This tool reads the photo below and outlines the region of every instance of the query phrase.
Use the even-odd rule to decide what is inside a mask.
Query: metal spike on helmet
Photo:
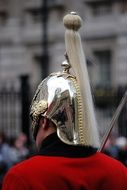
[[[36,134],[38,123],[40,116],[45,117],[52,121],[56,126],[58,136],[64,143],[74,145],[91,146],[98,147],[99,145],[98,130],[97,132],[96,122],[93,104],[89,80],[86,63],[84,56],[83,50],[80,37],[78,30],[81,26],[81,19],[75,12],[71,12],[71,13],[65,16],[63,20],[64,24],[66,28],[65,34],[66,56],[66,60],[62,64],[63,72],[54,73],[50,75],[45,79],[41,83],[38,88],[33,99],[31,108],[31,112],[30,114],[32,118],[33,130],[34,134]],[[73,71],[74,74],[71,74],[70,67]]]

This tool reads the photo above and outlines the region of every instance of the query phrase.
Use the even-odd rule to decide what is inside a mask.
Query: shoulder
[[[10,169],[9,170],[5,176],[3,182],[2,186],[2,190],[13,190],[11,189],[15,190],[17,189],[19,190],[23,190],[21,189],[27,190],[28,188],[27,189],[27,184],[22,177],[18,172],[16,168],[18,167],[15,166]]]
[[[38,164],[39,164],[37,156],[33,156],[35,157],[32,157],[28,159],[16,164],[17,165],[12,166],[7,173],[7,175],[19,176],[25,173],[25,171],[27,171],[28,170],[29,172],[29,168],[33,168],[31,167],[35,165]],[[35,163],[36,161],[36,164]]]
[[[41,160],[40,161],[39,156],[34,156],[17,164],[10,169],[9,172],[10,173],[14,172],[14,174],[17,170],[18,172],[21,171],[19,172],[24,171],[30,168],[31,167],[36,165],[36,166],[40,164]]]
[[[34,175],[35,171],[36,172],[42,171],[47,169],[47,165],[50,166],[48,165],[52,166],[54,165],[53,158],[44,156],[36,156],[38,155],[34,156],[26,160],[21,162],[10,168],[10,169],[7,174],[9,175],[11,174],[23,177],[24,178],[25,178],[29,176]]]
[[[122,163],[115,159],[103,153],[97,152],[96,155],[96,160],[99,161],[100,164],[104,164],[105,162],[106,165],[110,165],[114,164],[114,165],[122,167],[124,165]]]
[[[105,168],[106,170],[110,170],[110,172],[111,174],[113,170],[114,174],[115,172],[118,173],[120,172],[121,174],[124,173],[125,173],[127,179],[127,169],[121,162],[117,160],[102,153],[96,153],[96,162],[97,160],[100,166],[102,165],[104,169]]]
[[[42,181],[47,181],[47,176],[53,176],[54,172],[56,169],[56,165],[58,164],[57,159],[59,162],[59,159],[58,158],[43,156],[33,156],[33,157],[26,160],[18,164],[17,164],[11,168],[10,169],[6,175],[4,179],[3,185],[3,189],[2,190],[23,190],[27,190],[28,188],[29,187],[38,183],[38,181],[42,183]],[[42,177],[43,174],[43,179]]]
[[[117,160],[110,157],[102,153],[96,153],[96,161],[98,168],[101,168],[97,170],[101,171],[101,176],[103,176],[105,180],[103,182],[103,188],[101,189],[108,189],[123,190],[127,189],[127,169],[122,163]]]
[[[120,164],[122,163],[117,160],[103,153],[97,152],[96,154],[96,158],[101,162],[103,163],[104,162],[108,164],[112,164],[113,163],[117,165],[122,165],[124,164]]]
[[[31,176],[31,170],[33,174],[34,172],[34,168],[32,167],[35,167],[38,163],[39,165],[38,158],[39,157],[35,156],[31,158],[29,158],[29,159],[19,163],[14,166],[10,168],[6,175],[5,175],[3,183],[3,187],[2,190],[11,190],[11,189],[15,190],[19,189],[17,190],[22,190],[22,189],[26,190],[28,189],[28,185],[27,183],[29,179]],[[36,161],[36,165],[35,163]]]

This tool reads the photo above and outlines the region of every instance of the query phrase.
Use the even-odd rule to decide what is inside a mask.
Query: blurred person
[[[119,149],[116,143],[117,139],[118,138],[114,135],[111,135],[108,141],[109,142],[107,147],[105,147],[105,153],[106,153],[110,156],[116,159],[118,159],[119,155]]]
[[[11,148],[11,153],[10,157],[11,155],[11,159],[13,163],[14,164],[15,164],[21,161],[26,159],[29,155],[29,151],[27,147],[26,146],[27,140],[27,136],[23,133],[21,133],[15,140],[14,138]]]
[[[3,132],[0,132],[0,162],[4,163],[3,162],[6,164],[7,168],[10,168],[12,165],[12,161],[10,155],[10,147],[8,141],[7,143],[7,138]]]
[[[110,143],[110,139],[108,139],[104,147],[103,152],[104,153],[109,156],[110,156],[110,150],[109,152]]]
[[[12,161],[10,155],[10,147],[8,143],[7,142],[7,138],[3,132],[0,132],[0,187],[2,183],[2,181],[4,176],[8,170],[12,165]]]
[[[76,13],[72,12],[64,17],[64,24],[67,29],[65,34],[66,50],[67,54],[66,61],[62,63],[64,69],[63,72],[54,73],[45,78],[38,87],[32,102],[30,115],[32,119],[32,128],[33,134],[38,151],[39,154],[15,166],[9,171],[4,180],[3,186],[3,190],[60,190],[58,189],[67,190],[109,190],[107,189],[123,190],[127,190],[127,169],[119,162],[97,151],[97,148],[100,146],[94,110],[87,69],[79,34],[78,31],[81,25],[81,18]],[[72,67],[74,75],[71,72],[70,67]]]
[[[119,137],[116,141],[116,145],[118,146],[119,150],[118,158],[126,167],[127,165],[127,139],[124,137]]]

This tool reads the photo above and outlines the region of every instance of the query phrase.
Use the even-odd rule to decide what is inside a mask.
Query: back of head
[[[66,60],[62,64],[63,68],[64,68],[62,72],[52,73],[45,79],[41,83],[38,87],[32,102],[30,115],[32,119],[32,126],[34,135],[36,139],[36,137],[38,126],[38,122],[40,117],[44,117],[50,120],[55,124],[57,131],[58,136],[64,143],[73,145],[77,145],[99,147],[99,141],[95,115],[90,86],[86,62],[83,51],[80,36],[78,30],[81,25],[81,19],[76,13],[72,12],[64,17],[63,21],[66,28],[65,36],[66,54]]]

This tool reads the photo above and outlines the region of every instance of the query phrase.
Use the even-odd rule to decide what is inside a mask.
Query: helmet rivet
[[[69,73],[70,65],[67,60],[66,60],[62,62],[61,66],[64,68],[63,72],[65,73]]]

